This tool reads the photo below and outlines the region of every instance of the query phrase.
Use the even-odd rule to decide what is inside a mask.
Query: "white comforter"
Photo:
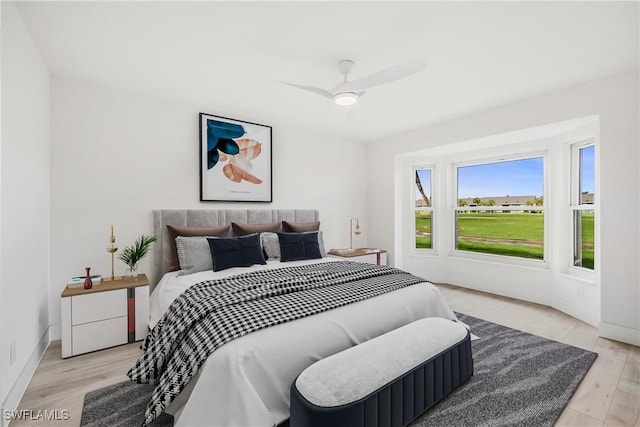
[[[289,417],[289,393],[291,384],[298,374],[308,366],[320,359],[424,317],[439,317],[455,319],[455,315],[444,301],[436,287],[425,282],[350,305],[251,333],[226,344],[212,354],[186,388],[166,410],[175,417],[175,426],[239,427],[260,426],[268,427],[277,425]],[[150,301],[150,327],[154,326],[175,298],[191,285],[203,281],[263,268],[276,268],[314,262],[337,261],[336,257],[319,260],[282,263],[270,260],[267,265],[231,269],[220,272],[207,271],[178,277],[176,272],[167,273],[153,291]]]

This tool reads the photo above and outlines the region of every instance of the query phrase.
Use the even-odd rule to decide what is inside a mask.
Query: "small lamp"
[[[350,221],[350,249],[353,249],[353,235],[360,235],[361,233],[360,225],[359,224],[359,220],[356,218],[351,218]],[[355,232],[353,229],[353,224],[355,220],[356,225],[355,228]]]

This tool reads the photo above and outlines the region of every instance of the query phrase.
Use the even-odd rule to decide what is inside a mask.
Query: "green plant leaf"
[[[130,267],[134,267],[149,251],[153,243],[157,241],[157,237],[154,235],[149,236],[144,234],[135,240],[134,244],[130,246],[126,246],[118,256],[118,258]]]

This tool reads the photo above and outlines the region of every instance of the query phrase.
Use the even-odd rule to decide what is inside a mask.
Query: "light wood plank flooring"
[[[558,311],[547,307],[448,285],[437,285],[453,310],[473,316],[596,352],[598,357],[556,425],[581,427],[600,426],[612,427],[623,426],[640,427],[640,348],[598,337],[597,329]],[[81,417],[84,394],[89,391],[126,380],[126,371],[135,361],[140,353],[139,342],[62,360],[61,356],[60,341],[53,341],[47,350],[19,406],[19,410],[69,410],[71,420],[39,422],[11,421],[10,426],[79,426]]]

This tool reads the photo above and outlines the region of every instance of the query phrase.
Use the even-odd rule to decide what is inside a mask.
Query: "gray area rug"
[[[472,351],[474,362],[474,374],[471,379],[412,423],[410,427],[458,426],[553,426],[596,358],[598,353],[588,351],[462,314],[458,314],[459,319],[467,324],[479,340],[472,341]]]
[[[125,381],[87,393],[85,397],[80,427],[128,427],[141,426],[144,420],[144,413],[154,387],[153,385],[137,384],[129,381]],[[152,427],[173,427],[173,417],[167,414],[163,414],[152,423]]]
[[[413,422],[410,427],[458,426],[553,426],[586,373],[597,357],[595,353],[462,314],[458,314],[459,319],[469,325],[472,332],[481,338],[472,342],[474,365],[474,375],[470,380]],[[86,394],[82,417],[81,427],[140,426],[144,419],[144,412],[154,386],[123,382]],[[153,422],[153,427],[169,427],[173,425],[172,417],[165,414]],[[289,426],[286,421],[280,427]]]

